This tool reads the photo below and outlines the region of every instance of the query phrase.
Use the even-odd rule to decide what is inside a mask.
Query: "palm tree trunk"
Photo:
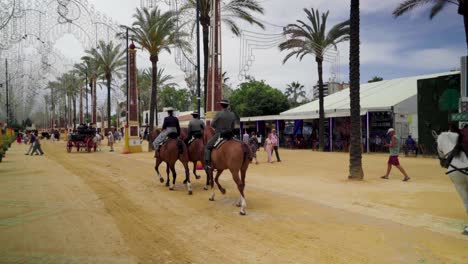
[[[76,129],[76,115],[77,117],[76,112],[76,95],[73,95],[73,128]]]
[[[155,120],[155,111],[157,111],[157,68],[158,56],[151,56],[150,59],[152,63],[152,86],[151,90],[150,107],[150,116],[148,134],[148,150],[151,151],[153,150],[153,146],[152,143],[154,139],[153,140],[153,135],[154,125],[158,126],[158,121],[156,116],[156,123]]]
[[[111,77],[110,75],[106,75],[107,85],[108,90],[107,93],[107,127],[110,131],[111,125]]]
[[[97,123],[97,93],[96,78],[95,76],[92,80],[92,88],[91,86],[92,92],[92,123],[96,125]]]
[[[202,17],[202,22],[203,40],[203,44],[204,64],[204,80],[203,84],[204,90],[204,108],[206,114],[207,104],[207,95],[208,75],[209,54],[209,18],[207,19],[203,19]],[[206,20],[208,21],[203,21]]]
[[[349,87],[350,95],[351,128],[350,156],[349,179],[362,180],[364,176],[362,168],[361,131],[360,100],[360,21],[359,0],[351,0],[350,25],[350,89]]]
[[[316,57],[317,67],[318,65],[319,89],[319,147],[320,151],[324,150],[325,143],[324,130],[325,130],[324,125],[325,116],[324,111],[324,102],[323,81],[323,59],[318,57]]]
[[[85,123],[83,121],[83,89],[84,91],[83,86],[81,86],[80,90],[80,94],[79,105],[80,103],[79,110],[79,120],[80,124],[81,124]]]

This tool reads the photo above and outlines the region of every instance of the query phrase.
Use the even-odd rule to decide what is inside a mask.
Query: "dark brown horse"
[[[231,172],[233,179],[237,186],[241,196],[239,200],[236,204],[236,206],[241,207],[240,212],[241,215],[245,215],[246,202],[244,193],[246,173],[251,159],[252,159],[252,151],[248,145],[238,140],[230,139],[222,144],[219,148],[214,148],[211,153],[212,163],[212,171],[207,171],[209,178],[212,191],[209,200],[214,202],[214,181],[223,195],[227,192],[220,184],[218,180],[224,170],[228,170]],[[204,131],[204,141],[207,142],[215,133],[212,127],[207,125]],[[216,176],[213,180],[213,170],[217,171]],[[238,176],[240,171],[240,177]]]
[[[160,147],[159,151],[159,155],[155,151],[155,155],[156,161],[155,170],[162,184],[165,181],[159,172],[159,165],[164,161],[167,165],[166,171],[167,175],[166,187],[167,185],[170,190],[174,190],[174,186],[176,181],[176,176],[175,163],[179,160],[183,164],[185,171],[186,177],[183,183],[187,185],[188,193],[190,195],[193,193],[192,188],[190,180],[190,176],[188,164],[188,151],[186,146],[182,143],[182,151],[180,155],[179,152],[178,140],[174,138],[169,137],[167,141]],[[169,175],[169,169],[172,173],[174,181],[170,182]],[[157,136],[159,134],[159,130],[155,135]]]
[[[196,138],[188,147],[188,151],[189,161],[194,163],[193,164],[193,172],[196,178],[196,179],[200,179],[200,175],[197,175],[196,171],[197,161],[201,161],[204,169],[205,165],[204,158],[204,149],[205,145],[203,139],[204,138]],[[205,170],[207,177],[206,184],[204,188],[206,190],[208,190],[209,180],[208,172]]]

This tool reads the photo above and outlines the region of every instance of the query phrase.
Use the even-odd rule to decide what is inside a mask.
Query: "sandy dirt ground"
[[[205,173],[199,181],[192,177],[194,194],[189,196],[183,184],[183,174],[179,163],[176,190],[171,192],[155,177],[153,153],[120,155],[121,143],[116,144],[116,152],[109,152],[106,145],[98,153],[66,153],[64,142],[55,143],[45,142],[44,146],[45,156],[24,156],[26,145],[14,145],[0,165],[0,263],[360,263],[468,263],[468,237],[460,234],[468,219],[452,184],[435,159],[421,158],[401,158],[401,162],[413,180],[404,184],[398,171],[393,171],[388,181],[379,179],[386,169],[386,155],[364,155],[365,182],[346,181],[349,155],[342,153],[324,153],[294,150],[280,150],[282,163],[267,164],[264,150],[258,153],[260,164],[250,166],[246,182],[247,216],[240,216],[238,208],[234,206],[239,194],[230,174],[224,173],[221,177],[221,182],[228,192],[223,196],[217,189],[214,203],[208,201],[209,191],[204,191]]]

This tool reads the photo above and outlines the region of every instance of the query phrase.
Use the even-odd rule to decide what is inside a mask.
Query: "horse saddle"
[[[167,142],[169,139],[169,138],[167,135],[166,138],[165,136],[159,145],[159,146],[163,146],[166,142],[167,144]]]
[[[227,141],[229,140],[221,137],[220,136],[216,142],[215,141],[214,148],[218,149]]]
[[[195,137],[191,137],[189,141],[188,140],[188,145],[189,145],[195,141],[197,139]]]

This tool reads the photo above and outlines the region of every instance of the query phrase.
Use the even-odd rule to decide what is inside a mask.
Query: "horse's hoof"
[[[168,182],[164,185],[167,187],[169,187],[169,183]]]
[[[247,214],[244,212],[240,211],[239,213],[240,215],[245,216]]]
[[[164,183],[164,181],[161,177],[160,179],[160,183]]]
[[[196,175],[195,176],[195,177],[197,180],[201,178],[200,176]]]
[[[206,186],[205,185],[204,190],[208,190],[208,187]]]
[[[187,180],[184,180],[183,184],[187,184]]]
[[[236,203],[235,206],[237,207],[241,207],[241,204],[240,203]]]
[[[226,190],[223,188],[221,188],[220,191],[224,196],[226,194]]]
[[[209,201],[214,201],[214,198],[209,198]]]
[[[187,193],[190,195],[194,194],[193,193],[191,190]]]
[[[172,191],[174,190],[174,187],[170,187],[169,190]]]

